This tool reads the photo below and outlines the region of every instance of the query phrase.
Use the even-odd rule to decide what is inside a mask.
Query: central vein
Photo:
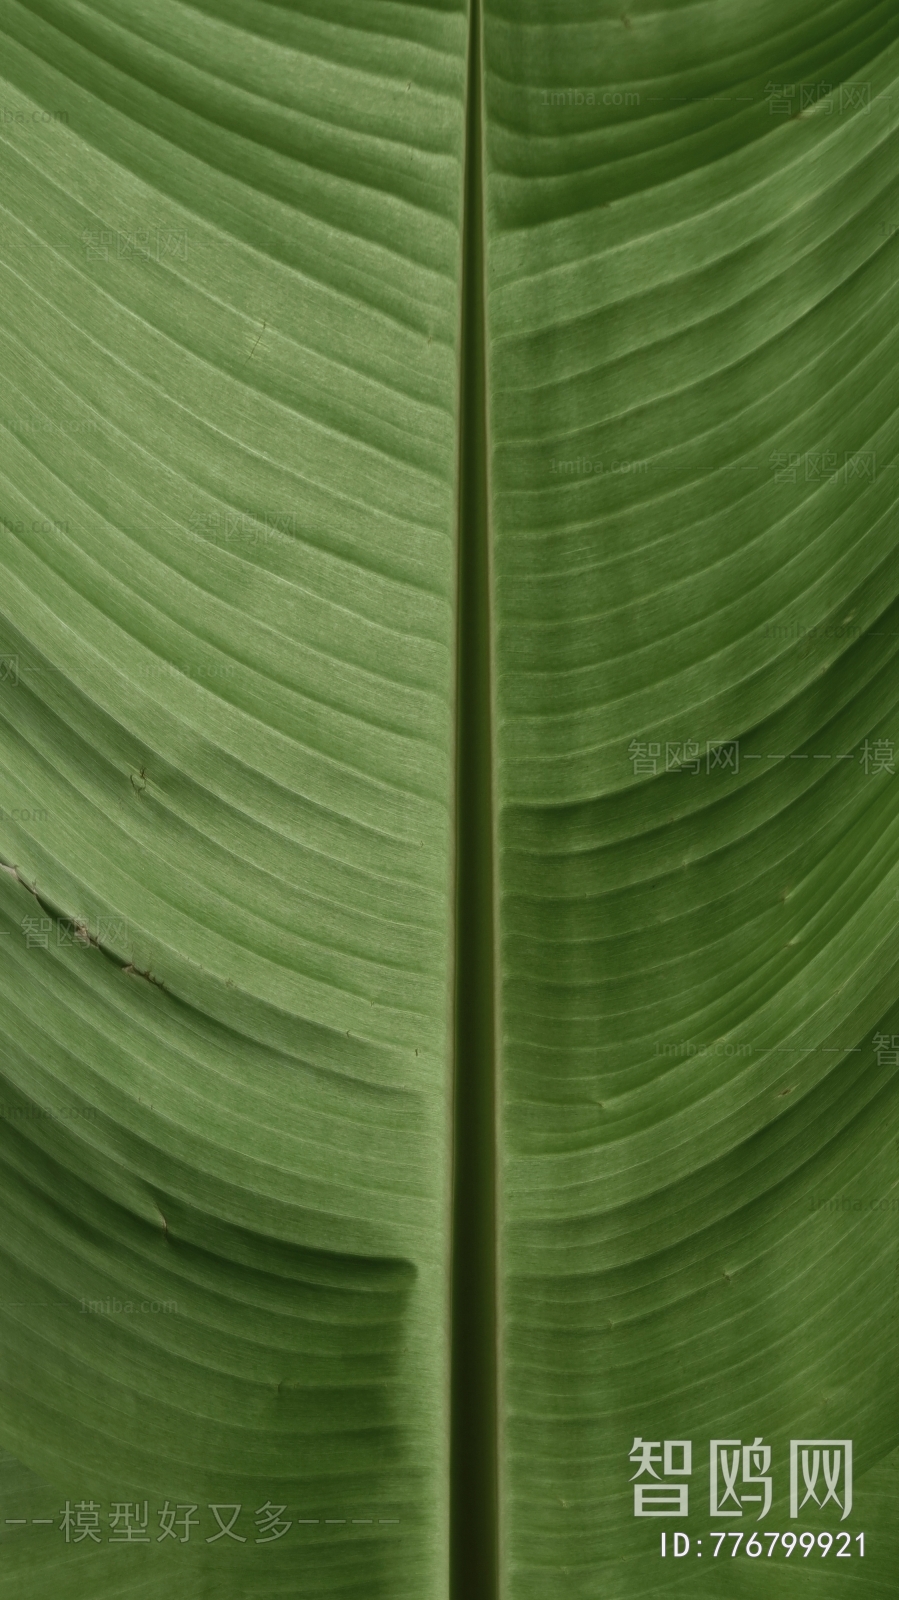
[[[487,489],[483,131],[480,0],[470,0],[463,232],[459,502],[459,593],[457,767],[457,846],[454,1213],[453,1218],[451,1489],[451,1589],[453,1600],[495,1600],[497,1589],[496,1218],[495,1188],[494,935],[489,529]]]

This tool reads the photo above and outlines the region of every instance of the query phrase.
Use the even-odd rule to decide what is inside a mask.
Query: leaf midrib
[[[493,1600],[498,1592],[498,1477],[495,1048],[495,912],[490,563],[489,546],[485,292],[482,36],[480,0],[471,0],[469,19],[465,173],[463,188],[458,520],[458,585],[456,779],[456,925],[454,1065],[453,1255],[451,1328],[450,1592],[454,1600]]]

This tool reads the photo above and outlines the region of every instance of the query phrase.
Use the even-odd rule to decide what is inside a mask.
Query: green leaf
[[[36,1600],[155,1595],[425,1600],[621,1600],[707,1588],[717,1596],[893,1594],[899,1394],[896,1369],[899,1019],[896,642],[899,638],[896,385],[899,22],[888,4],[619,7],[581,0],[366,2],[3,0],[0,350],[7,385],[0,413],[0,1100],[1,1590]],[[789,1516],[790,1440],[853,1440],[852,1558],[746,1554],[749,1531],[839,1530],[834,1502]],[[771,1513],[709,1518],[710,1439],[771,1446]],[[635,1517],[632,1440],[692,1442],[688,1516]],[[736,1560],[716,1558],[710,1529],[744,1535]]]
[[[487,25],[487,163],[499,926],[500,930],[502,1407],[499,1446],[504,1593],[518,1600],[700,1592],[731,1596],[799,1592],[788,1558],[726,1560],[709,1576],[710,1528],[750,1531],[759,1511],[746,1501],[740,1520],[709,1520],[710,1439],[770,1445],[775,1500],[762,1528],[839,1527],[833,1504],[788,1517],[790,1439],[853,1439],[855,1480],[850,1532],[866,1529],[875,1570],[815,1554],[815,1594],[890,1593],[896,1520],[868,1489],[899,1440],[896,1369],[898,1055],[873,1041],[898,1029],[896,767],[862,757],[897,740],[896,324],[897,19],[883,7],[601,7],[490,4]],[[636,1518],[630,1454],[635,1438],[662,1440],[692,1441],[687,1519]],[[692,1537],[690,1559],[673,1559],[673,1529]]]
[[[461,8],[185,6],[4,5],[3,420],[2,858],[4,1044],[3,1445],[32,1474],[9,1516],[53,1517],[55,1526],[5,1527],[9,1583],[17,1592],[91,1594],[139,1582],[154,1594],[440,1595],[447,1563],[448,1314],[457,361],[466,27]],[[110,1544],[109,1506],[149,1500],[150,1547]],[[64,1507],[100,1505],[102,1545],[60,1532]],[[158,1507],[197,1503],[199,1527],[159,1543]],[[285,1503],[291,1532],[259,1544],[258,1508]],[[209,1504],[243,1504],[233,1537],[221,1535]]]

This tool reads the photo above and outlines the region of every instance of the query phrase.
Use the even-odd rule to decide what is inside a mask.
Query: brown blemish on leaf
[[[133,963],[129,963],[120,970],[127,975],[131,975],[140,977],[157,987],[164,989],[164,983],[152,974],[151,970],[146,970],[138,969]]]

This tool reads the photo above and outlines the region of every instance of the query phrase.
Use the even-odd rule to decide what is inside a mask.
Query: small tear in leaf
[[[155,986],[165,989],[162,981],[155,977],[149,969],[145,970],[138,969],[132,962],[121,968],[124,974],[130,975],[139,976]]]
[[[250,352],[239,371],[242,371],[252,358],[265,331],[267,325],[265,320],[263,320],[262,328]]]

